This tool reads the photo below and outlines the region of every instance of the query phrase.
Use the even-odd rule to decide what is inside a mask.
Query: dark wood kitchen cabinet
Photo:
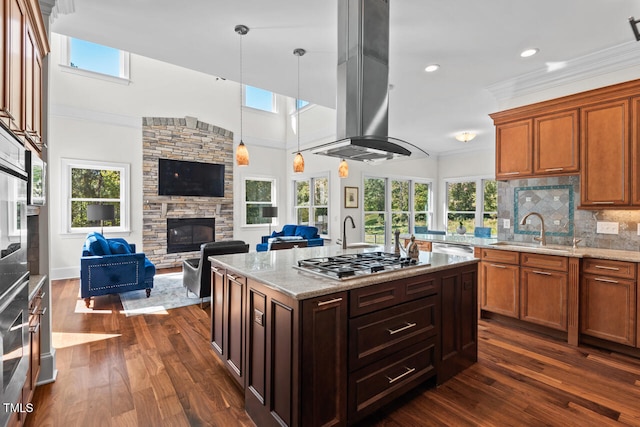
[[[580,332],[585,335],[629,346],[636,346],[636,339],[637,290],[636,273],[636,263],[599,259],[585,259],[582,270],[580,310],[581,317]]]
[[[477,279],[477,269],[475,266],[455,272],[444,272],[441,277],[441,303],[440,360],[438,366],[438,385],[443,383],[471,365],[477,362],[477,325],[478,309],[477,298],[478,294]]]
[[[245,374],[245,322],[244,317],[245,306],[246,278],[236,273],[212,264],[211,271],[212,286],[211,299],[211,311],[212,315],[211,332],[211,342],[213,348],[225,365],[237,383],[244,388]]]
[[[306,425],[317,426],[346,425],[346,378],[348,293],[341,292],[321,297],[298,301],[249,278],[247,298],[247,375],[245,393],[245,409],[257,425],[271,426],[282,425]]]

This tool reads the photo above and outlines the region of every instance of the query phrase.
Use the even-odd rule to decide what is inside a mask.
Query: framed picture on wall
[[[345,187],[344,207],[347,208],[358,208],[358,187]]]

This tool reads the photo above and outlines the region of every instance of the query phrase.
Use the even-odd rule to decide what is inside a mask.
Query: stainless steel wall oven
[[[5,425],[11,414],[5,404],[17,404],[21,399],[22,388],[26,380],[29,362],[28,351],[29,339],[28,288],[29,274],[27,264],[27,223],[26,218],[27,196],[27,175],[25,171],[25,163],[24,148],[4,130],[0,127],[0,348],[2,356],[0,379],[3,406],[0,412],[0,425]]]

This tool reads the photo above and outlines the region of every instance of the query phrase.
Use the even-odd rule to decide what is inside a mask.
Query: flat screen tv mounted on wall
[[[224,185],[225,165],[223,164],[197,162],[167,159],[159,159],[159,171],[158,194],[172,196],[191,196],[214,197],[224,197]]]

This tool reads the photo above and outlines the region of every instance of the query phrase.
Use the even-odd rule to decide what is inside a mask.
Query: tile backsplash
[[[586,247],[639,251],[640,247],[640,237],[637,232],[640,221],[640,210],[584,210],[578,209],[580,198],[579,176],[557,177],[498,181],[498,239],[519,242],[533,242],[533,237],[539,233],[540,225],[538,218],[531,217],[531,222],[523,226],[518,225],[523,216],[530,212],[538,212],[544,218],[545,222],[547,244],[571,245],[574,234],[577,239],[583,239],[577,246]],[[596,225],[597,221],[617,222],[619,227],[619,234],[596,234]],[[510,219],[510,228],[503,228],[504,219]]]

